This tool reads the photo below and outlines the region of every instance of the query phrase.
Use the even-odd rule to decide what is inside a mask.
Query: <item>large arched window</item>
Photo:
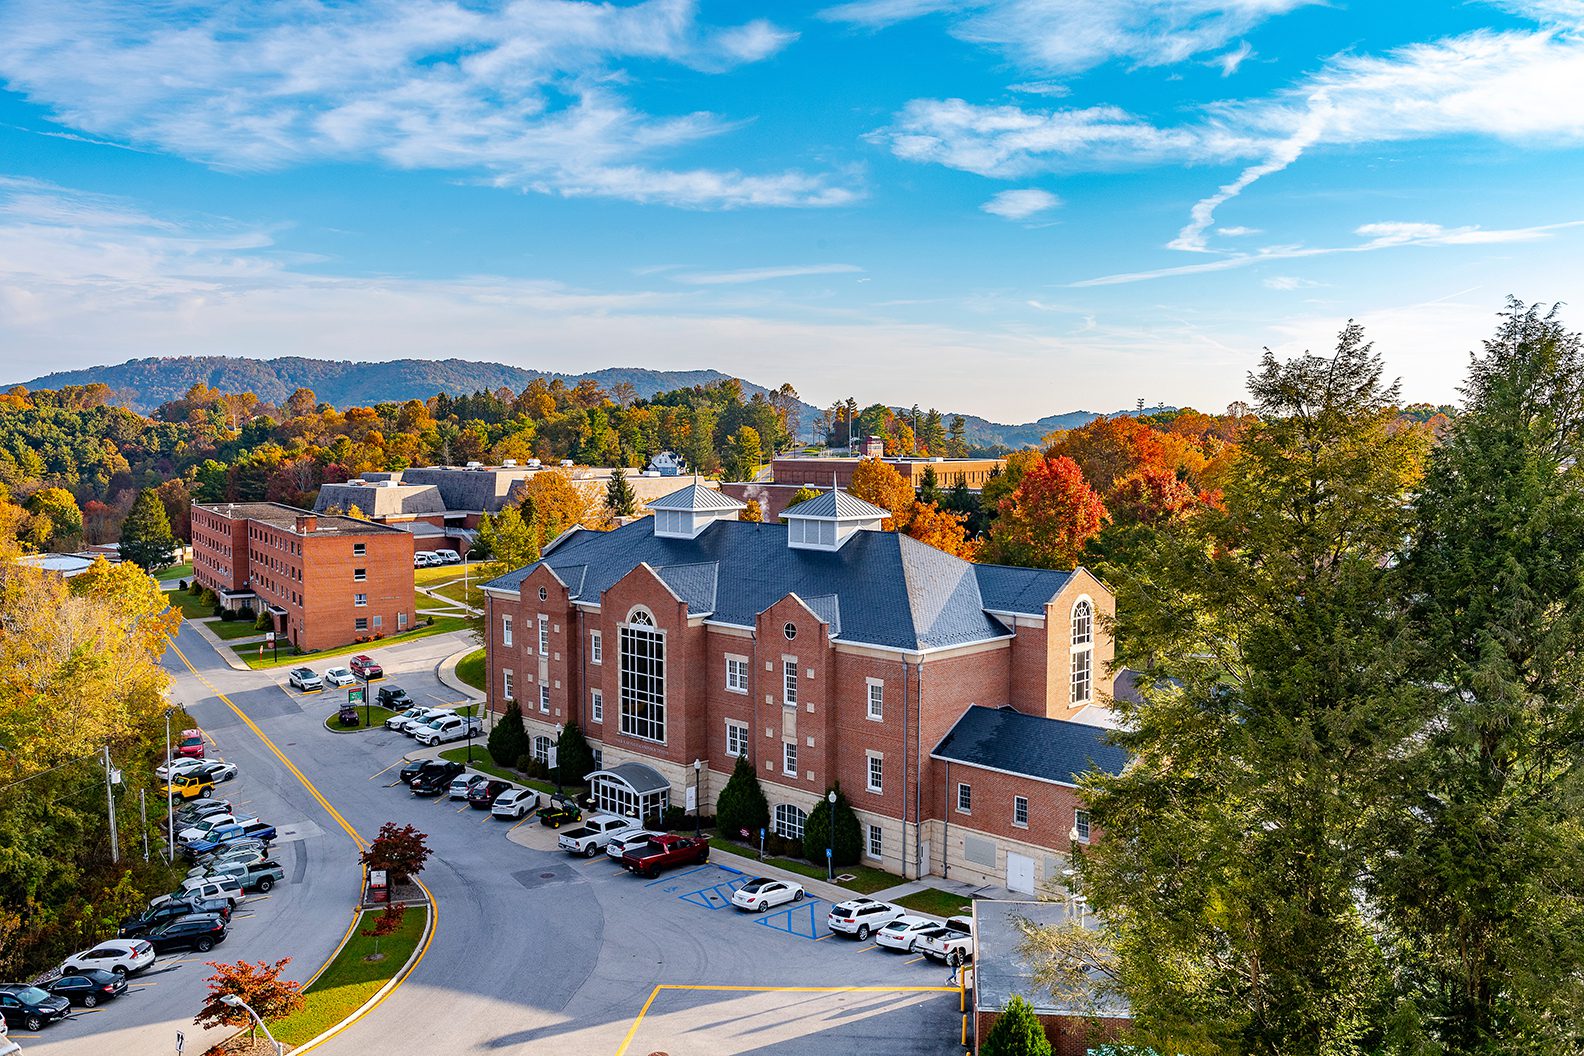
[[[541,735],[533,737],[532,746],[532,756],[535,762],[548,766],[550,758],[550,750],[554,743],[550,737]]]
[[[652,614],[640,608],[632,611],[619,631],[620,729],[622,733],[657,742],[665,741],[665,646],[663,633],[655,627]]]
[[[1071,621],[1071,704],[1075,706],[1089,703],[1093,696],[1093,669],[1094,611],[1092,602],[1087,596],[1078,600],[1073,607]]]
[[[773,831],[785,838],[802,840],[808,815],[804,811],[792,804],[778,804],[775,808]]]

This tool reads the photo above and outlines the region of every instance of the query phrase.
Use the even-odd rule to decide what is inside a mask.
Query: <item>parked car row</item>
[[[448,549],[439,549],[428,551],[416,551],[414,555],[414,568],[435,567],[445,565],[452,565],[462,563],[462,557],[457,551]]]
[[[335,666],[328,669],[321,675],[308,667],[295,668],[288,672],[288,684],[302,692],[322,691],[327,686],[338,688],[354,685],[360,681],[371,682],[384,678],[382,666],[367,654],[359,654],[351,659],[347,666]]]
[[[899,905],[861,896],[833,905],[827,916],[827,930],[865,941],[873,937],[878,946],[903,952],[917,952],[956,968],[974,957],[971,917],[954,916],[944,922],[909,914]]]
[[[452,707],[427,707],[411,706],[385,720],[386,728],[414,738],[419,743],[429,746],[464,739],[470,735],[477,736],[482,733],[482,720],[475,716],[459,715]],[[399,695],[390,697],[393,704],[408,701],[406,694],[397,687],[392,687]]]
[[[398,780],[418,796],[437,796],[445,792],[451,800],[464,800],[473,809],[490,810],[493,817],[511,820],[524,817],[539,807],[539,794],[533,790],[519,787],[509,782],[466,771],[466,767],[460,763],[436,759],[410,761],[398,773]]]
[[[181,801],[209,798],[217,784],[233,780],[239,773],[238,765],[221,760],[212,760],[199,756],[179,756],[158,767],[155,772],[156,780],[160,782],[159,791]]]

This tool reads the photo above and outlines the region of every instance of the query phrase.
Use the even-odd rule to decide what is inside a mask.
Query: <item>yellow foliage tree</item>
[[[882,527],[889,531],[904,528],[911,519],[916,499],[911,483],[903,478],[899,472],[879,458],[863,458],[854,470],[848,492],[855,496],[890,511],[892,516],[883,521]]]

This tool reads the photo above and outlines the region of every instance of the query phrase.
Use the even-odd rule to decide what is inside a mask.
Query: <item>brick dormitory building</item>
[[[409,532],[355,518],[317,514],[276,502],[193,504],[191,521],[194,575],[198,583],[214,591],[222,606],[235,610],[245,607],[271,613],[276,633],[305,652],[345,645],[363,636],[392,635],[417,626],[413,572],[414,537]]]
[[[972,564],[880,526],[887,512],[837,489],[788,510],[784,524],[741,522],[738,501],[696,483],[650,504],[653,515],[608,532],[575,530],[561,537],[540,560],[485,585],[491,707],[518,700],[538,758],[545,759],[562,723],[580,723],[597,754],[589,794],[603,808],[645,819],[696,786],[708,813],[740,754],[751,760],[770,804],[772,827],[786,838],[801,837],[809,809],[838,781],[858,816],[866,861],[908,878],[933,874],[1030,892],[1065,869],[1072,840],[1088,840],[1090,823],[1074,788],[1078,775],[1094,766],[1118,772],[1125,757],[1104,738],[1111,642],[1103,622],[1115,609],[1111,592],[1091,574]]]

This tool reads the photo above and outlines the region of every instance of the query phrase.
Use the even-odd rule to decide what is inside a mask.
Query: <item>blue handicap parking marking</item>
[[[816,908],[822,900],[811,898],[786,909],[760,916],[755,920],[755,924],[800,937],[816,940],[822,936],[819,915]]]
[[[712,910],[718,910],[729,906],[732,894],[739,888],[748,882],[748,877],[738,874],[714,885],[699,888],[678,896],[682,900]]]

